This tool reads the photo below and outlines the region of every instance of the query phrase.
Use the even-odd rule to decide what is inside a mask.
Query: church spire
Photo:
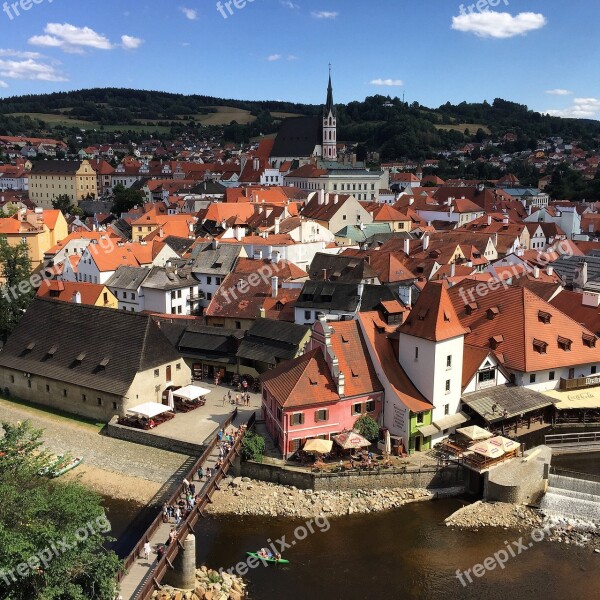
[[[333,91],[331,77],[331,63],[329,66],[329,81],[328,86],[327,101],[325,109],[325,114],[327,115],[334,112]]]

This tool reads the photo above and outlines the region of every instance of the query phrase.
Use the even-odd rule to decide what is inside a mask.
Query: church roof
[[[331,75],[330,73],[328,87],[327,100],[325,108],[325,114],[328,115],[332,112],[334,112],[333,92],[331,79]]]
[[[322,123],[320,117],[308,116],[310,117],[295,117],[285,119],[282,123],[271,153],[271,157],[309,157],[313,155],[316,147],[322,145]]]

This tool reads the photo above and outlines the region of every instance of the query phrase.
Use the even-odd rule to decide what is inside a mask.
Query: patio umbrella
[[[174,398],[173,390],[171,389],[170,388],[168,395],[168,406],[172,411],[175,409]]]
[[[339,445],[345,450],[349,450],[361,448],[368,447],[372,444],[368,440],[359,434],[353,431],[349,432],[345,432],[335,436],[333,436],[334,441]]]
[[[211,390],[197,386],[193,385],[188,385],[175,390],[174,396],[187,400],[192,401],[197,399],[208,394]]]
[[[169,407],[155,402],[149,402],[131,408],[126,411],[149,419],[154,417],[158,415],[169,411]]]
[[[503,456],[504,452],[499,446],[489,443],[489,441],[484,441],[470,447],[470,450],[482,456],[489,458],[498,458]]]
[[[514,451],[520,449],[520,444],[517,442],[502,436],[498,436],[488,440],[489,443],[502,449],[503,452],[506,453]]]
[[[457,429],[456,432],[473,441],[484,440],[493,437],[492,433],[480,427],[475,425],[476,426],[471,426]]]
[[[325,454],[330,453],[333,445],[333,442],[330,440],[326,440],[316,438],[307,440],[304,446],[303,450],[308,453]]]

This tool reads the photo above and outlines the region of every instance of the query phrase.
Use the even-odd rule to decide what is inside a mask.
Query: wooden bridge
[[[224,459],[222,465],[209,481],[205,482],[199,491],[200,499],[184,521],[178,527],[176,537],[169,545],[161,559],[151,557],[148,561],[142,558],[144,544],[148,541],[153,548],[166,542],[172,527],[172,523],[164,523],[161,512],[144,533],[124,562],[123,570],[118,579],[123,600],[149,600],[155,590],[159,588],[162,579],[167,571],[173,568],[173,561],[183,547],[183,543],[188,535],[194,531],[194,527],[200,517],[204,517],[204,510],[211,501],[211,497],[228,471],[235,459],[239,454],[243,436],[239,436],[235,441],[231,449]],[[194,481],[198,470],[202,466],[205,471],[207,467],[215,468],[218,457],[217,437],[215,436],[202,455],[193,466],[185,478],[190,482]],[[243,416],[238,415],[237,409],[222,427],[226,430],[230,425],[237,429],[242,425]],[[183,477],[182,482],[169,500],[170,505],[176,504],[184,494]],[[248,430],[253,426],[256,418],[254,411],[247,423]]]

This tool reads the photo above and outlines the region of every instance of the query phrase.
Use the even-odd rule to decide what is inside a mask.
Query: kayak
[[[289,564],[289,561],[284,559],[273,559],[275,558],[270,559],[259,556],[257,553],[253,552],[247,552],[247,555],[250,556],[257,558],[262,561],[269,563],[276,564]]]
[[[63,464],[63,457],[59,457],[59,463],[53,467],[49,473],[51,477],[55,478],[65,474],[78,466],[83,462],[83,458],[77,457],[72,459],[68,462]]]

